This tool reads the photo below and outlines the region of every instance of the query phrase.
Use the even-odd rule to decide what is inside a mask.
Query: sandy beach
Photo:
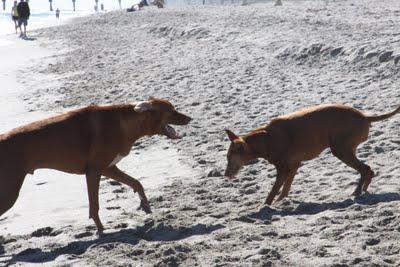
[[[395,0],[326,1],[283,1],[284,6],[274,7],[272,2],[245,5],[205,6],[175,6],[160,10],[150,7],[138,12],[129,13],[118,11],[78,18],[56,28],[38,29],[30,34],[34,41],[13,43],[13,48],[0,46],[0,54],[9,55],[12,66],[0,68],[0,83],[7,85],[1,100],[2,115],[0,123],[2,132],[24,123],[85,105],[126,103],[143,100],[154,96],[168,99],[181,111],[194,118],[188,126],[176,128],[184,138],[172,141],[162,137],[143,138],[135,145],[131,154],[117,166],[142,182],[154,213],[149,215],[136,210],[139,198],[126,187],[103,178],[100,190],[100,215],[106,227],[105,236],[97,237],[93,222],[89,219],[85,180],[81,177],[48,170],[39,171],[27,178],[19,199],[14,207],[0,218],[0,265],[97,266],[390,266],[400,266],[400,115],[372,125],[369,138],[358,150],[358,156],[376,172],[368,194],[353,198],[352,193],[359,178],[357,173],[334,157],[328,149],[316,159],[303,163],[296,176],[289,197],[271,206],[261,206],[275,180],[276,170],[262,159],[243,168],[235,181],[223,176],[229,142],[223,130],[229,128],[241,135],[267,123],[275,117],[320,103],[341,103],[355,107],[370,115],[393,111],[400,103],[399,79],[400,75],[400,2]],[[15,59],[15,48],[26,52]]]

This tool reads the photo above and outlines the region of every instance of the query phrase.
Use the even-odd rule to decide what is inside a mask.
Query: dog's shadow
[[[12,257],[4,263],[7,265],[24,262],[27,263],[44,263],[54,261],[58,256],[65,255],[78,256],[86,252],[89,247],[92,248],[100,246],[108,250],[113,247],[117,243],[122,243],[136,245],[141,240],[145,240],[150,242],[159,241],[175,241],[184,239],[191,236],[208,234],[219,229],[226,228],[221,224],[211,225],[197,224],[190,227],[180,227],[177,229],[162,223],[154,227],[150,227],[142,226],[135,229],[124,229],[113,233],[103,234],[100,238],[84,241],[74,241],[62,247],[47,251],[39,248],[30,248],[22,251],[14,255],[9,255]],[[2,248],[4,254],[4,247],[0,246],[0,252]]]
[[[297,206],[293,209],[278,209],[272,208],[268,206],[262,207],[259,211],[248,214],[246,217],[253,219],[260,220],[271,220],[273,216],[285,216],[308,215],[312,215],[320,213],[329,210],[336,210],[345,209],[355,204],[364,205],[373,205],[379,203],[391,202],[396,201],[400,201],[400,193],[384,193],[380,194],[366,194],[356,197],[353,199],[347,199],[342,201],[336,202],[323,203],[305,202],[294,202]]]

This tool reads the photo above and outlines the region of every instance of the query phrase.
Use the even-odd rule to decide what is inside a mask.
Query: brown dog
[[[163,135],[175,140],[180,137],[169,124],[178,125],[187,125],[191,118],[176,111],[172,104],[165,100],[150,98],[149,100],[135,104],[104,106],[106,107],[91,106],[30,124],[13,130],[0,136],[0,216],[13,206],[18,197],[21,186],[27,173],[33,174],[34,170],[42,168],[54,169],[70,173],[86,175],[89,201],[90,206],[89,217],[93,219],[100,234],[104,229],[98,215],[99,206],[98,201],[99,182],[102,175],[127,185],[140,195],[141,202],[140,206],[147,214],[151,211],[141,183],[118,169],[116,165],[121,159],[129,154],[135,141],[144,136]]]
[[[356,158],[356,147],[367,139],[371,122],[384,120],[400,112],[400,107],[391,113],[379,116],[366,116],[356,109],[340,105],[320,105],[274,119],[266,126],[255,130],[241,137],[236,136],[233,132],[225,130],[231,142],[227,156],[228,162],[225,175],[232,178],[236,175],[241,167],[251,160],[262,157],[275,166],[277,170],[277,178],[273,187],[265,202],[270,205],[283,185],[283,189],[277,200],[281,200],[288,195],[294,176],[302,161],[310,160],[316,157],[324,150],[329,147],[334,155],[346,164],[360,173],[361,178],[353,194],[358,195],[367,190],[374,174],[370,167]]]

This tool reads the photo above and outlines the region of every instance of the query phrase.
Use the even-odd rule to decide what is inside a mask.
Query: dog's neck
[[[246,136],[243,138],[252,151],[253,153],[253,159],[260,158],[268,159],[268,150],[267,133],[264,131],[256,131],[258,132],[251,133]]]
[[[145,136],[150,136],[154,135],[159,134],[158,130],[159,126],[159,122],[157,118],[156,117],[155,119],[153,114],[149,112],[144,112],[140,114],[134,114],[135,118],[133,121],[131,116],[126,120],[124,121],[126,122],[124,126],[127,137],[129,138],[131,142],[134,142],[139,139]]]

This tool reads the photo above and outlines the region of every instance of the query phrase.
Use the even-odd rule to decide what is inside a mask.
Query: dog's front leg
[[[271,205],[275,197],[278,193],[283,184],[286,180],[288,176],[289,172],[289,171],[287,167],[277,167],[277,177],[275,182],[264,204]]]
[[[147,213],[151,213],[151,209],[146,196],[142,185],[140,182],[126,174],[119,169],[114,165],[105,170],[102,174],[107,177],[115,180],[131,187],[134,191],[138,193],[141,201],[140,206],[139,208],[144,210]]]
[[[99,186],[101,175],[98,171],[89,168],[86,172],[86,177],[88,194],[89,202],[89,218],[93,219],[97,227],[99,235],[103,232],[104,228],[102,224],[98,215],[99,207],[99,203],[98,196]]]
[[[276,201],[279,201],[283,199],[288,196],[293,180],[300,165],[300,163],[294,163],[290,165],[290,168],[287,174],[287,176],[284,182],[283,188],[281,193],[277,199]]]

